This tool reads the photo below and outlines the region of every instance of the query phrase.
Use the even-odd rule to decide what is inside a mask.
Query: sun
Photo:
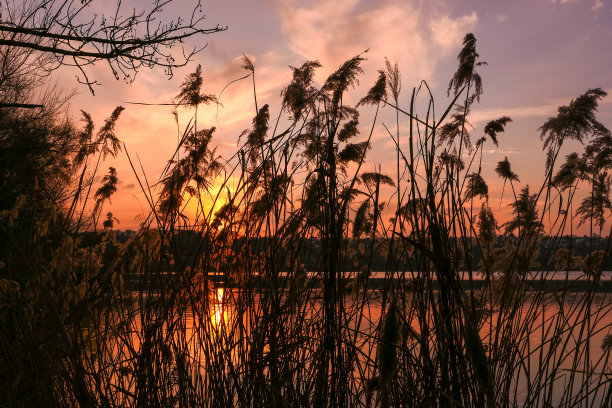
[[[228,318],[228,314],[226,308],[226,304],[224,301],[224,288],[220,287],[216,289],[216,290],[211,300],[211,320],[214,326],[218,331],[221,327],[221,324],[227,322]]]
[[[211,187],[205,190],[199,188],[199,196],[194,196],[186,197],[186,203],[183,212],[188,218],[192,225],[203,224],[212,224],[215,219],[215,214],[234,196],[236,189],[236,180],[231,176],[227,178],[218,177],[214,180]],[[218,228],[223,229],[223,221]]]

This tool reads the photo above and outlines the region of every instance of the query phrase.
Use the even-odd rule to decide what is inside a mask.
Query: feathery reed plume
[[[574,152],[566,156],[566,161],[561,166],[553,178],[552,183],[562,189],[572,186],[578,179],[582,178],[582,174],[584,173],[584,162],[579,158],[578,154]]]
[[[109,118],[105,120],[104,126],[98,131],[96,144],[101,146],[101,150],[104,158],[109,154],[113,157],[115,157],[121,149],[121,143],[114,133],[116,123],[121,113],[125,108],[121,106],[117,106],[114,110]],[[86,117],[86,133],[91,125]]]
[[[492,244],[495,240],[497,235],[496,232],[498,229],[498,225],[492,210],[483,203],[480,210],[477,223],[478,231],[478,238],[485,244]]]
[[[94,196],[95,200],[94,213],[97,214],[101,211],[104,201],[109,200],[112,195],[117,191],[117,185],[118,181],[116,169],[113,167],[109,167],[109,172],[103,177],[102,181],[102,185],[96,192]]]
[[[455,112],[450,115],[450,120],[443,124],[439,129],[437,142],[439,146],[445,143],[450,146],[454,142],[456,138],[463,136],[463,144],[467,149],[471,148],[470,134],[464,126],[469,123],[466,118],[469,113],[469,108],[459,105],[455,106]]]
[[[489,122],[485,125],[484,130],[485,135],[489,136],[491,140],[492,140],[496,147],[498,146],[497,134],[505,131],[505,127],[508,123],[512,121],[512,119],[506,116],[500,118]]]
[[[209,94],[202,94],[203,79],[201,65],[198,65],[195,71],[187,76],[181,85],[180,93],[175,98],[176,104],[190,106],[194,108],[201,104],[208,104],[212,102],[217,102],[217,98],[213,95]]]
[[[469,105],[475,100],[479,100],[483,91],[482,86],[482,81],[480,75],[475,70],[476,67],[488,64],[483,61],[478,61],[479,55],[476,51],[476,37],[471,33],[467,33],[463,40],[464,46],[458,55],[459,66],[449,84],[447,92],[450,96],[450,91],[453,90],[455,96],[463,86],[473,87],[473,92],[468,101]]]
[[[505,224],[506,233],[510,233],[515,230],[532,232],[537,231],[543,226],[539,219],[539,213],[537,209],[537,194],[530,194],[530,190],[528,184],[522,188],[517,200],[511,203],[514,217]]]
[[[592,181],[592,193],[584,198],[576,211],[576,214],[579,218],[578,227],[588,221],[592,221],[602,229],[607,217],[605,216],[606,210],[612,211],[612,203],[610,199],[610,180],[606,172],[596,176]]]
[[[314,97],[318,92],[316,88],[312,85],[315,69],[321,67],[320,61],[307,61],[300,68],[290,67],[293,72],[293,77],[291,83],[280,93],[283,97],[283,106],[290,110],[293,115],[293,119],[296,121],[301,118],[303,113],[306,108],[314,107],[315,103]]]
[[[386,98],[386,92],[387,82],[385,72],[379,69],[379,76],[375,84],[368,92],[368,94],[359,101],[356,106],[358,107],[366,105],[376,105],[380,103],[380,101]]]
[[[541,140],[544,140],[543,149],[554,146],[559,146],[566,140],[575,140],[582,143],[586,137],[593,135],[598,136],[609,132],[602,123],[597,120],[595,116],[599,101],[608,94],[599,88],[589,90],[575,99],[571,100],[570,104],[559,107],[556,116],[550,118],[539,128]]]
[[[401,75],[399,69],[398,64],[391,65],[387,57],[385,57],[385,74],[387,85],[395,103],[397,105],[399,99],[399,95],[401,91]]]
[[[464,200],[466,201],[474,198],[477,196],[488,199],[488,186],[482,177],[479,173],[472,173],[467,175],[467,186]]]

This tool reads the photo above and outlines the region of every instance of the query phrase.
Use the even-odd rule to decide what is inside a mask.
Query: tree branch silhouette
[[[93,0],[32,0],[24,2],[12,0],[0,0],[0,54],[12,49],[32,50],[33,59],[40,55],[51,56],[41,62],[40,69],[50,72],[62,66],[72,66],[78,69],[77,81],[87,85],[90,91],[94,93],[93,85],[99,84],[90,78],[89,67],[102,61],[106,62],[117,80],[121,79],[131,83],[141,68],[163,67],[170,78],[174,68],[185,66],[194,56],[208,45],[187,46],[185,41],[192,37],[216,33],[228,29],[217,25],[209,29],[203,26],[205,18],[201,2],[197,1],[187,18],[162,19],[166,7],[176,5],[174,0],[155,0],[149,10],[131,9],[126,13],[121,1],[117,2],[110,15],[96,13],[93,9]]]

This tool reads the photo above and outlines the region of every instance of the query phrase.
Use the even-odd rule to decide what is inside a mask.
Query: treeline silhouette
[[[562,272],[566,269],[572,271],[580,271],[587,277],[589,272],[583,262],[592,251],[605,250],[606,239],[598,236],[592,238],[586,236],[561,236],[558,240],[558,246],[554,251],[560,255],[571,249],[574,259],[568,268],[558,269],[559,257],[552,257],[546,252],[550,249],[548,241],[539,242],[535,261],[530,270],[536,272],[541,270]],[[183,264],[190,265],[212,246],[210,238],[201,236],[197,230],[181,230],[172,236],[172,240],[169,245],[173,246]],[[306,271],[316,271],[322,258],[324,249],[319,238],[305,238],[297,241],[297,247],[303,249],[300,261]],[[245,250],[249,246],[248,252],[258,256],[266,250],[270,243],[270,239],[263,237],[256,238],[238,238],[233,241],[234,252]],[[372,271],[386,271],[389,241],[383,238],[375,238],[374,247],[378,249],[373,254],[371,262]],[[139,232],[132,230],[114,230],[116,244],[106,246],[106,251],[113,253]],[[78,234],[81,238],[81,246],[85,248],[98,244],[104,239],[98,232],[83,232]],[[355,256],[342,268],[347,271],[352,270],[359,271],[371,261],[366,257]],[[368,247],[373,244],[372,238],[362,238],[351,240],[346,249],[357,255],[360,246]],[[499,235],[491,247],[494,249],[503,249],[506,244],[518,241],[515,235],[505,236]],[[471,264],[476,265],[481,265],[483,261],[483,252],[477,245],[471,244]],[[417,253],[407,259],[397,262],[398,269],[413,269],[417,267]],[[608,256],[601,265],[602,271],[612,271],[612,260]],[[173,267],[167,264],[160,266],[160,270],[172,271]],[[209,272],[222,272],[226,269],[222,264],[218,269]],[[290,269],[288,264],[281,266],[281,270],[286,271]],[[280,259],[286,258],[280,249],[279,254]]]

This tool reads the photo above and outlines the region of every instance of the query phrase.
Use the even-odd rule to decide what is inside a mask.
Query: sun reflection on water
[[[219,331],[221,324],[227,322],[228,319],[226,307],[224,300],[224,288],[220,287],[216,289],[216,290],[211,300],[212,301],[211,314],[211,320],[214,327]]]

